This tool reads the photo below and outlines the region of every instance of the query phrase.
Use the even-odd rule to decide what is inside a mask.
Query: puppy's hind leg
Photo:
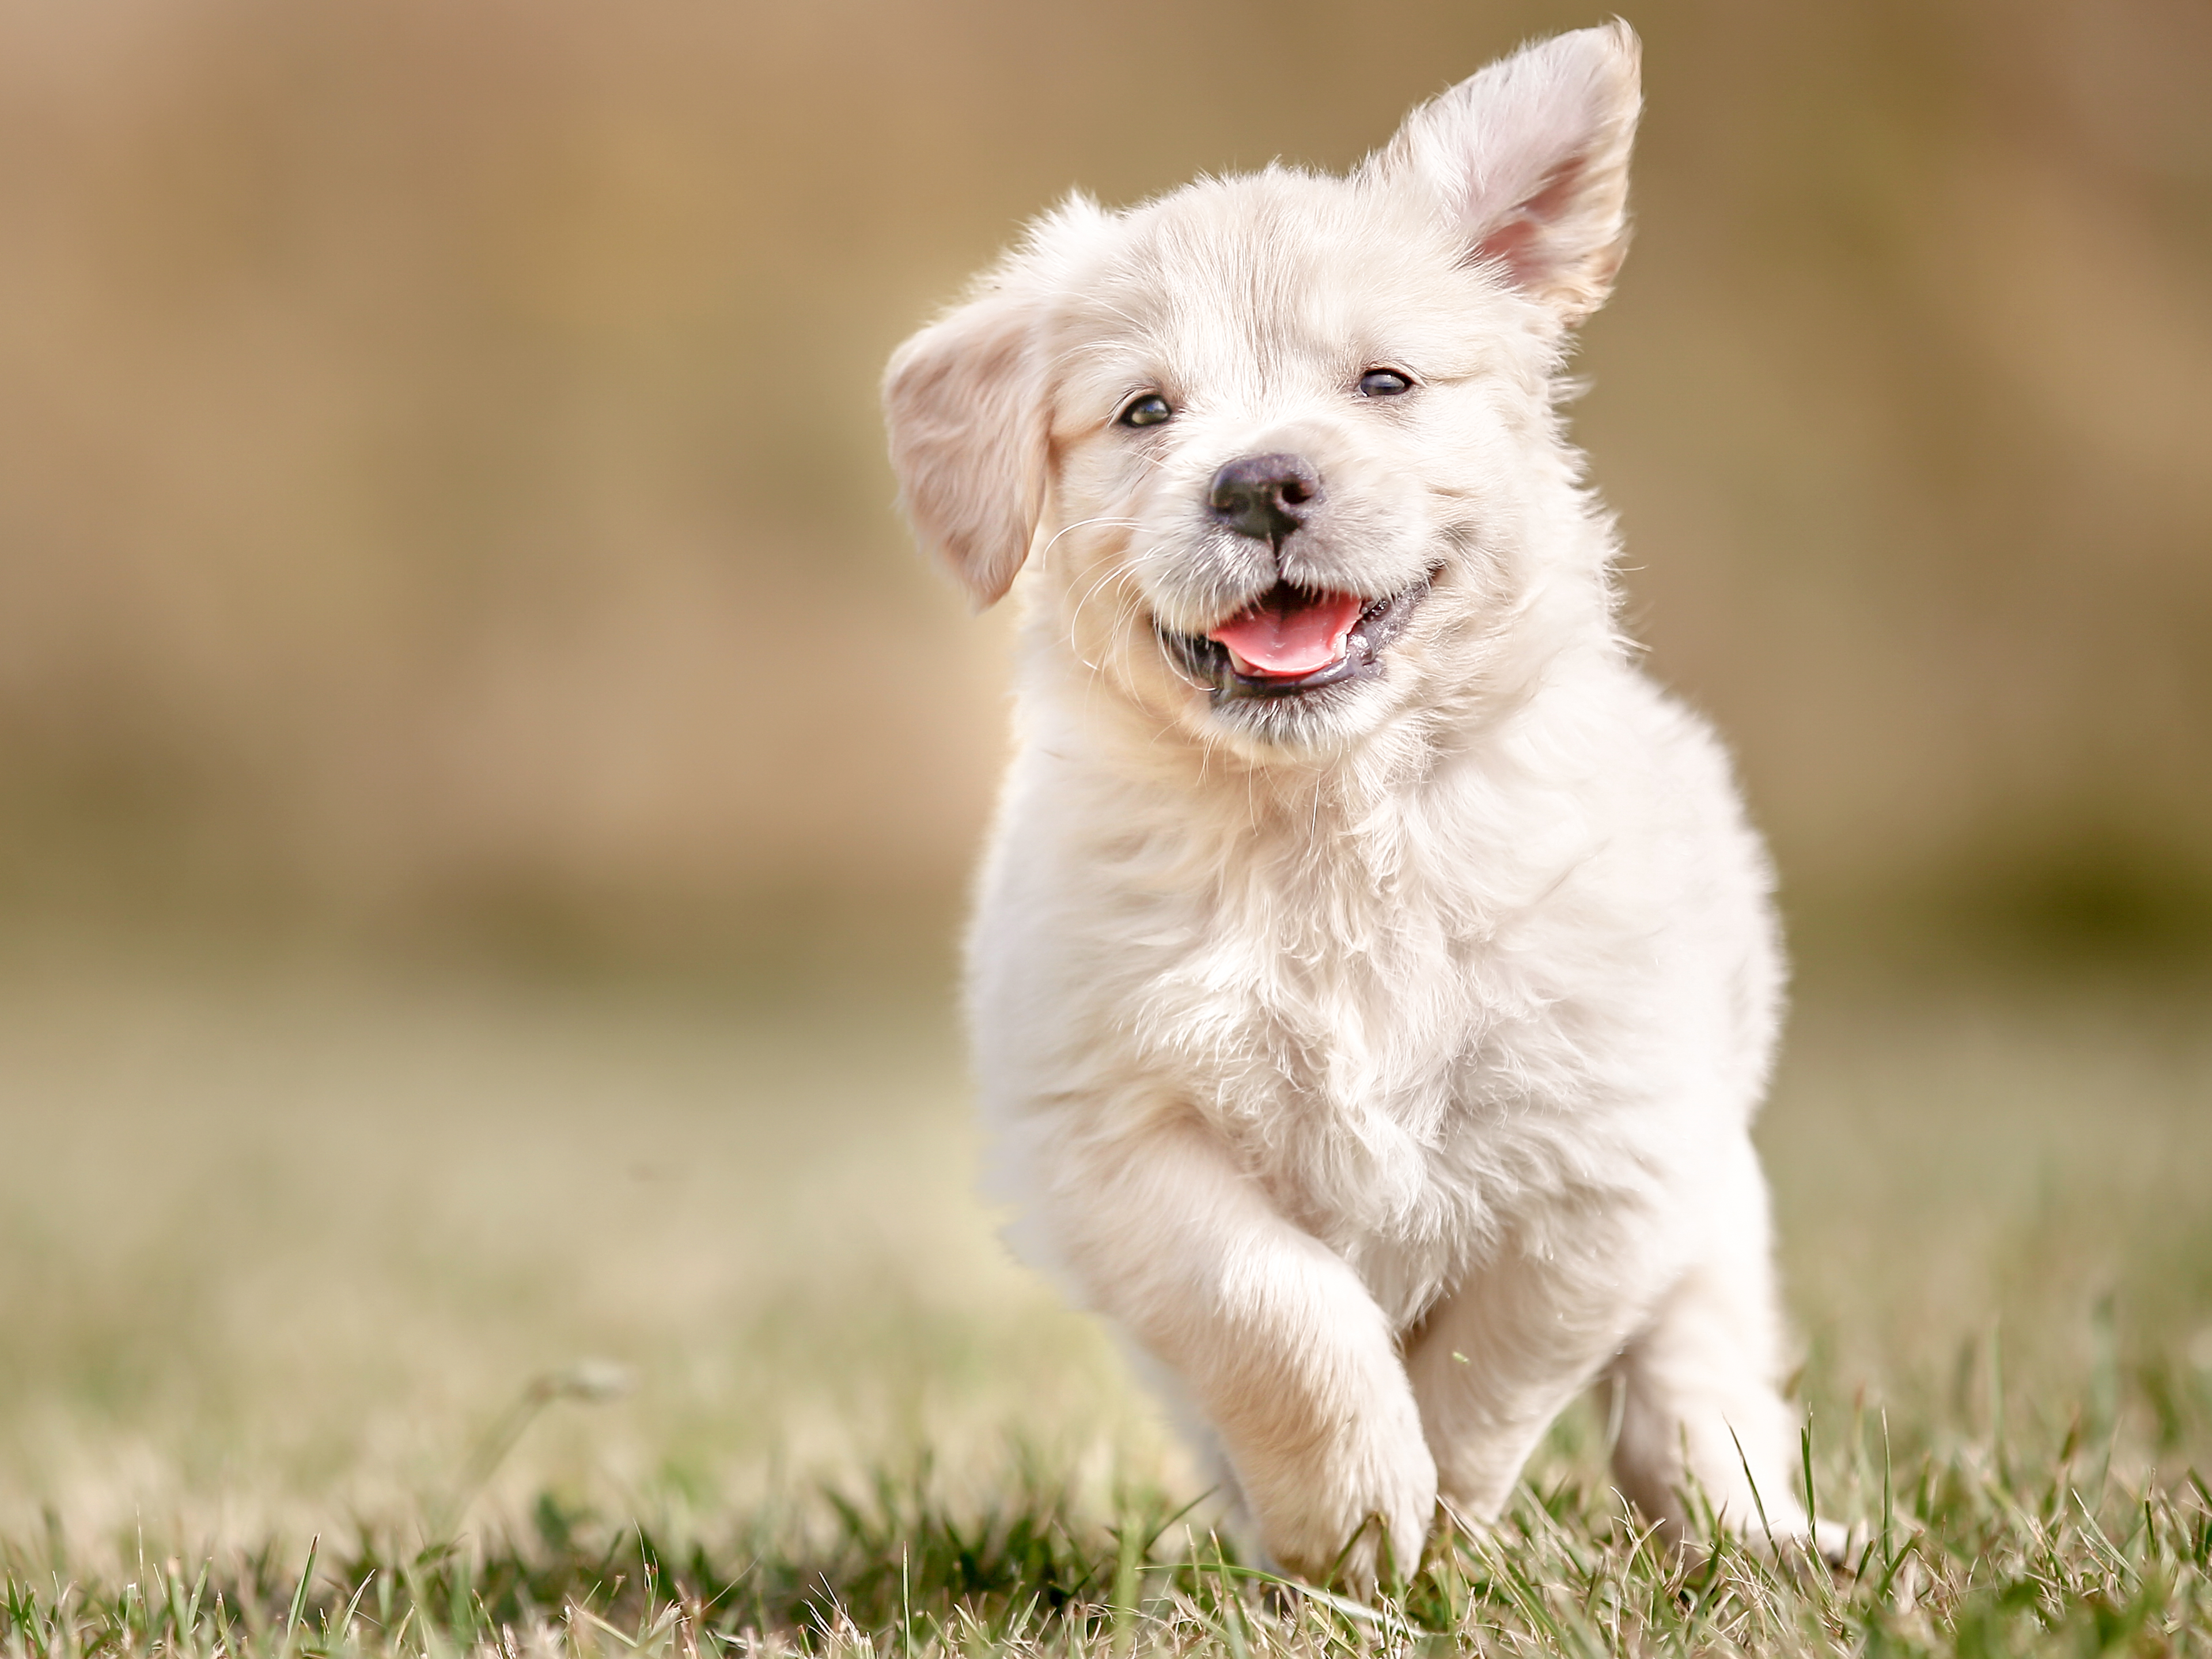
[[[1810,1521],[1802,1501],[1797,1415],[1778,1394],[1781,1342],[1765,1182],[1747,1137],[1730,1149],[1702,1195],[1701,1247],[1692,1264],[1662,1297],[1650,1324],[1623,1349],[1613,1371],[1624,1395],[1613,1461],[1623,1492],[1677,1541],[1694,1541],[1701,1525],[1688,1500],[1692,1486],[1726,1531],[1755,1546],[1802,1547],[1811,1536],[1834,1563],[1847,1547],[1843,1528]]]
[[[1503,1510],[1523,1466],[1559,1413],[1587,1388],[1643,1317],[1661,1281],[1640,1282],[1644,1253],[1634,1247],[1638,1228],[1628,1215],[1598,1213],[1583,1219],[1582,1251],[1557,1251],[1514,1238],[1432,1310],[1408,1346],[1407,1365],[1437,1465],[1440,1492],[1464,1520],[1493,1522]]]

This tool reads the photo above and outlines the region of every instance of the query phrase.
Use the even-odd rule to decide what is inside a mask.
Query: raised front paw
[[[1434,1513],[1437,1493],[1436,1466],[1416,1425],[1391,1425],[1392,1432],[1352,1425],[1326,1456],[1285,1461],[1269,1480],[1246,1482],[1264,1546],[1279,1568],[1316,1584],[1340,1587],[1366,1598],[1380,1585],[1410,1578],[1419,1565]]]

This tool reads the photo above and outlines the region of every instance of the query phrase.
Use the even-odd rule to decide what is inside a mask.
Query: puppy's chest
[[[1163,905],[1122,1029],[1135,1044],[1139,1064],[1215,1124],[1259,1174],[1318,1222],[1332,1212],[1375,1221],[1420,1208],[1469,1133],[1493,1132],[1507,1075],[1523,1069],[1513,1057],[1528,1042],[1527,994],[1498,964],[1485,938],[1453,927],[1420,893],[1336,886],[1291,877],[1230,896],[1199,894]]]
[[[1573,1125],[1559,1103],[1578,1097],[1577,1046],[1556,1018],[1557,1006],[1486,933],[1456,932],[1416,896],[1371,894],[1318,904],[1311,890],[1249,904],[1189,901],[1176,921],[1153,933],[1148,965],[1116,1024],[1156,1088],[1206,1118],[1287,1216],[1341,1253],[1398,1325],[1410,1324],[1517,1216],[1571,1156]]]
[[[1383,930],[1370,915],[1336,916],[1335,924],[1218,904],[1194,903],[1181,925],[1164,929],[1139,991],[1137,1016],[1128,1025],[1147,1066],[1175,1073],[1197,1105],[1227,1122],[1382,1115],[1417,1133],[1433,1125],[1448,1103],[1480,1018],[1462,991],[1464,945],[1431,930]]]

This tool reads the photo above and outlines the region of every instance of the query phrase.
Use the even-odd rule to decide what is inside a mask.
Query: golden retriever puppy
[[[1626,163],[1639,105],[1638,40],[1620,23],[1534,44],[1415,110],[1390,143],[1343,179],[1285,168],[1197,183],[1121,213],[1073,197],[893,358],[885,387],[891,451],[916,536],[984,605],[1024,576],[1018,733],[969,945],[973,1046],[1016,1241],[1155,1360],[1281,1567],[1363,1590],[1417,1564],[1440,1500],[1474,1522],[1496,1516],[1545,1427],[1578,1392],[1610,1376],[1620,1389],[1618,1476],[1638,1505],[1680,1534],[1697,1492],[1738,1533],[1802,1540],[1792,1415],[1776,1392],[1778,1342],[1765,1186],[1747,1131],[1767,1076],[1783,978],[1765,859],[1711,732],[1640,672],[1616,621],[1613,534],[1559,415],[1571,328],[1604,300],[1625,250]]]

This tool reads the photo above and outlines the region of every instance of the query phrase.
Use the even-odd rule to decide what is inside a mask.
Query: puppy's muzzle
[[[1304,526],[1307,516],[1319,506],[1322,492],[1318,471],[1301,457],[1286,453],[1244,457],[1224,465],[1214,476],[1208,496],[1209,511],[1215,520],[1243,535],[1276,546]]]

